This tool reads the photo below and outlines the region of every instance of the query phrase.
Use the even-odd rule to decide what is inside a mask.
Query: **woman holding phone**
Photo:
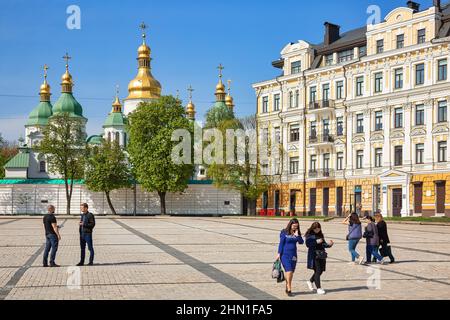
[[[315,291],[314,284],[317,290],[317,294],[322,295],[326,293],[321,286],[321,276],[326,270],[326,264],[327,254],[325,250],[326,248],[330,248],[335,244],[331,240],[327,242],[323,234],[321,226],[319,222],[314,222],[305,234],[306,244],[308,248],[308,258],[307,265],[308,269],[314,270],[314,273],[309,281],[307,281],[308,288],[312,291]]]
[[[280,243],[279,243],[277,260],[281,260],[281,262],[285,271],[286,285],[286,293],[288,296],[292,296],[292,285],[293,275],[295,271],[297,263],[297,243],[301,244],[305,243],[301,235],[300,227],[298,219],[292,219],[287,225],[286,229],[282,230],[280,234]]]

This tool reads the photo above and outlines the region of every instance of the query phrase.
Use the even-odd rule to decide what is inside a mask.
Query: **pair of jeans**
[[[94,251],[92,234],[85,233],[81,233],[80,236],[80,243],[81,253],[80,264],[84,264],[85,260],[86,244],[88,247],[88,249],[90,253],[89,262],[91,265],[94,261]]]
[[[350,254],[351,252],[352,261],[355,262],[360,256],[356,250],[357,244],[359,243],[360,239],[352,239],[348,240],[348,247]]]
[[[378,246],[374,245],[368,245],[367,243],[366,248],[367,261],[369,264],[372,260],[372,256],[378,260],[378,261],[382,261],[383,259],[383,257],[379,254],[378,250]]]
[[[322,264],[318,261],[316,259],[314,267],[314,273],[310,279],[311,284],[312,283],[315,283],[317,289],[320,289],[321,287],[321,280],[320,278],[323,273]]]
[[[59,241],[57,236],[54,234],[50,234],[46,235],[46,242],[43,259],[43,265],[48,265],[48,258],[50,252],[50,264],[53,265],[55,264],[56,254],[58,249],[58,245]]]

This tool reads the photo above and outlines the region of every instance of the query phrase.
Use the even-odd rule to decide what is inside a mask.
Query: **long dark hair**
[[[350,217],[350,223],[351,225],[358,224],[356,225],[361,225],[361,222],[358,215],[356,213],[352,213]]]
[[[292,225],[297,224],[299,225],[298,231],[300,236],[301,236],[300,225],[298,219],[294,218],[295,219],[290,220],[287,226],[284,230],[287,235],[291,235],[291,231]]]
[[[324,237],[323,233],[322,232],[322,228],[320,223],[318,222],[314,222],[311,226],[307,231],[305,235],[306,237],[311,235],[315,235],[317,239],[323,239]],[[319,233],[315,233],[314,230],[318,228],[320,228],[320,229]]]

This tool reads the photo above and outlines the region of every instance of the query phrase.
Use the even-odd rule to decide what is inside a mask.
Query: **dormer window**
[[[297,74],[301,72],[301,61],[296,61],[291,63],[291,74]]]
[[[328,54],[330,55],[326,55],[325,60],[325,65],[328,66],[332,65],[333,63],[333,54]]]
[[[345,62],[348,61],[353,60],[354,56],[354,51],[353,49],[349,49],[349,50],[342,51],[338,53],[338,59],[339,63]]]
[[[361,46],[363,47],[359,47],[359,56],[362,57],[366,56],[367,54],[367,47],[365,46]]]

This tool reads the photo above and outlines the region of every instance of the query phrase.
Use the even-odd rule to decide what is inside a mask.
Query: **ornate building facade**
[[[406,7],[397,8],[389,13],[382,22],[342,33],[338,25],[325,23],[324,43],[314,45],[302,40],[288,45],[282,50],[280,59],[273,62],[273,66],[282,70],[282,74],[274,79],[254,84],[257,97],[257,113],[260,142],[269,141],[284,151],[278,155],[269,157],[270,161],[262,165],[262,171],[274,181],[269,192],[265,193],[259,203],[261,209],[293,211],[300,215],[342,216],[349,211],[372,213],[379,210],[389,216],[450,216],[450,150],[447,145],[450,141],[448,106],[450,102],[450,79],[447,73],[450,56],[450,4],[444,5],[435,0],[432,7],[422,10],[417,3],[409,1]]]

